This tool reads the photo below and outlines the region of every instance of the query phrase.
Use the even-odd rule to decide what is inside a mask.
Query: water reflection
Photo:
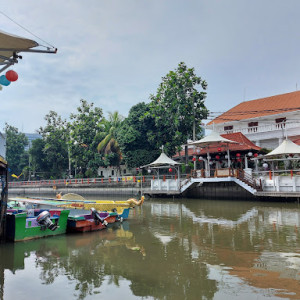
[[[243,202],[183,200],[169,201],[162,199],[148,202],[132,211],[129,220],[105,231],[82,234],[75,234],[19,243],[0,245],[0,289],[4,299],[13,299],[17,294],[14,284],[23,275],[30,276],[34,273],[38,280],[27,282],[27,287],[45,293],[53,299],[59,288],[59,297],[80,299],[91,299],[100,294],[115,299],[139,299],[144,297],[150,299],[253,299],[253,293],[257,299],[277,298],[300,299],[300,245],[299,241],[300,219],[299,207],[292,205]]]

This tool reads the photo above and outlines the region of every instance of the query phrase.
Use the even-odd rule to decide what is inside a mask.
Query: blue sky
[[[23,53],[23,59],[12,68],[20,75],[18,81],[0,91],[2,117],[0,123],[1,130],[6,122],[25,132],[33,132],[41,126],[45,125],[44,116],[52,109],[66,119],[80,104],[80,99],[84,99],[102,108],[105,114],[117,110],[122,115],[127,116],[129,109],[138,102],[149,102],[149,95],[155,92],[163,76],[176,68],[179,62],[183,61],[190,67],[194,67],[197,74],[208,82],[206,105],[211,112],[223,112],[243,101],[294,91],[296,86],[300,87],[300,62],[299,58],[300,34],[300,0],[281,1],[277,0],[171,0],[66,0],[62,1],[54,0],[14,0],[3,3],[0,10],[36,35],[58,48],[57,55]],[[0,30],[33,39],[42,44],[42,42],[0,14]]]

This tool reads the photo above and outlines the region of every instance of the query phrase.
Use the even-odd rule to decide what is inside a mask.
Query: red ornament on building
[[[169,168],[169,172],[171,173],[172,172],[172,168]]]
[[[12,82],[16,81],[18,79],[18,75],[15,71],[11,70],[10,70],[6,72],[5,76],[7,79],[8,80]]]
[[[196,158],[194,157],[191,159],[194,161],[196,161]]]
[[[219,146],[218,151],[219,152],[221,152],[221,148]]]
[[[241,155],[242,154],[238,153],[237,152],[236,157],[240,157]]]
[[[218,160],[220,159],[220,156],[218,155],[217,154],[215,158]]]
[[[254,157],[257,157],[258,155],[258,153],[256,153],[255,152]]]

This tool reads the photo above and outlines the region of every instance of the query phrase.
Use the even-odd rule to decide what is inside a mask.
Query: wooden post
[[[293,178],[293,170],[290,171],[291,175],[291,178]]]
[[[272,180],[272,173],[270,169],[269,172],[269,179]]]

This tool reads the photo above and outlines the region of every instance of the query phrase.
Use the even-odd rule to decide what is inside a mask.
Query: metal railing
[[[158,179],[159,176],[147,176],[128,176],[108,178],[107,179],[101,178],[88,178],[66,179],[45,180],[27,181],[12,181],[8,183],[10,188],[15,187],[43,187],[66,186],[107,186],[141,186],[146,187],[151,185],[151,179]],[[177,179],[177,175],[160,175],[159,179],[165,180],[170,179]]]

